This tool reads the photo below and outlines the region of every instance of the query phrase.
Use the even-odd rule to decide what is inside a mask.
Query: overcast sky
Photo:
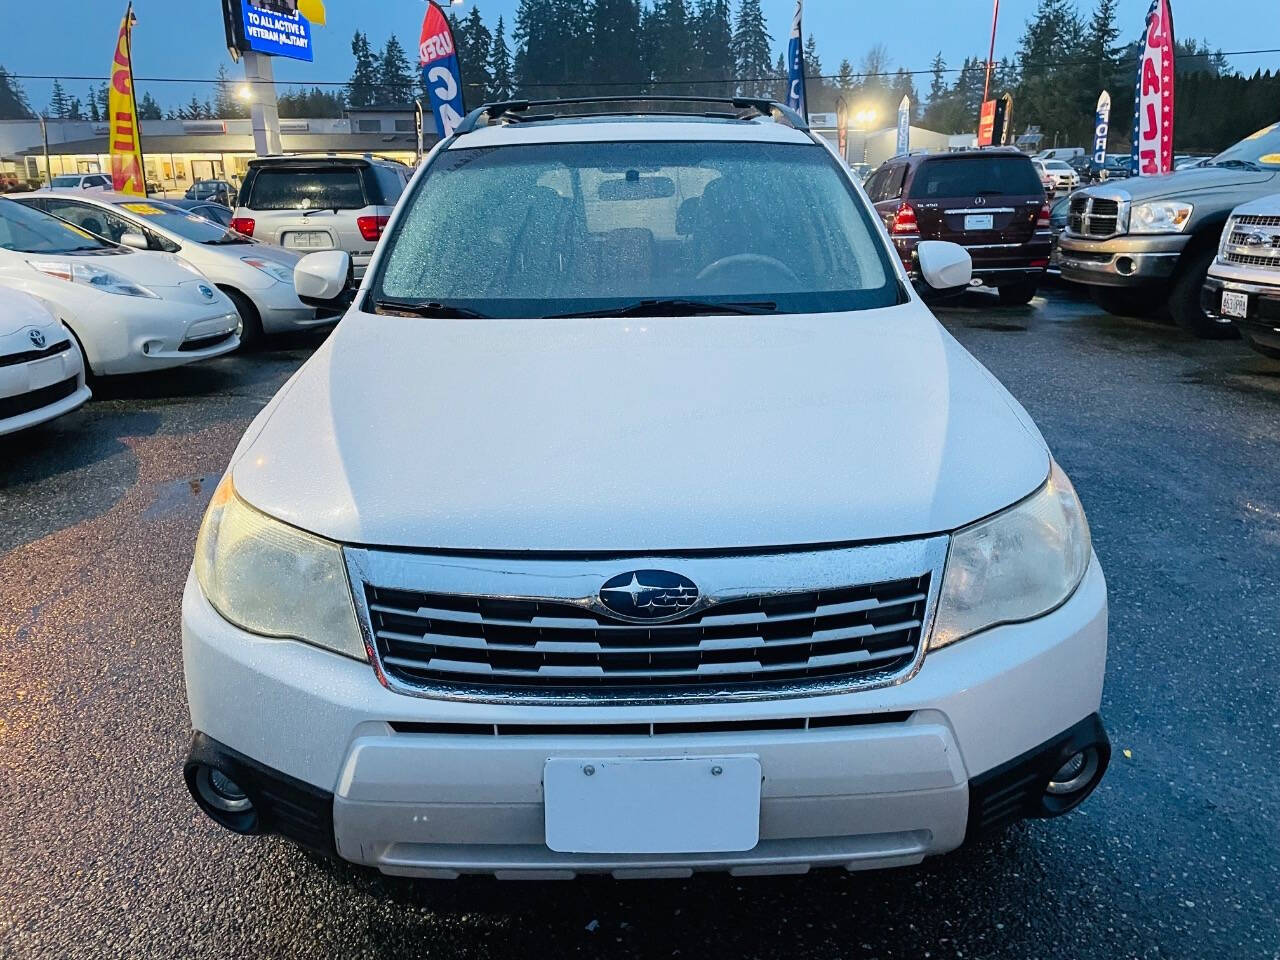
[[[985,54],[991,13],[991,0],[806,0],[805,30],[816,35],[825,70],[832,73],[843,56],[857,65],[867,48],[878,42],[887,45],[893,68],[926,69],[937,50],[955,67],[968,54]],[[106,76],[125,0],[60,0],[52,22],[29,4],[25,15],[5,17],[0,62],[10,73]],[[219,63],[231,64],[224,45],[220,0],[135,0],[134,69],[138,77],[213,77]],[[354,30],[363,30],[377,46],[395,31],[409,51],[414,51],[425,6],[421,0],[327,0],[328,26],[315,29],[315,63],[276,60],[276,80],[303,83],[346,80],[351,70],[349,43]],[[1227,51],[1280,47],[1280,17],[1269,0],[1172,0],[1177,36],[1195,37]],[[996,55],[1012,55],[1036,0],[1002,0]],[[762,0],[776,52],[781,50],[794,8],[794,0]],[[196,88],[204,100],[212,89],[187,85],[139,83],[139,89],[151,92],[165,107],[188,100]],[[501,13],[510,25],[518,0],[471,0],[454,10],[464,13],[476,4],[491,27]],[[1126,37],[1138,35],[1150,0],[1119,0],[1119,16]],[[1231,58],[1240,71],[1280,67],[1280,53]],[[41,110],[48,102],[50,83],[29,79],[23,82],[34,107]],[[68,93],[83,98],[87,82],[67,81]],[[1091,9],[1091,0],[1080,0],[1081,10]]]

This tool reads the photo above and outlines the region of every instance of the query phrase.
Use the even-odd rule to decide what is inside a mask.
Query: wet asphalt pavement
[[[180,371],[100,385],[96,401],[58,422],[0,443],[0,957],[841,957],[1280,958],[1280,452],[1280,366],[1235,343],[1202,343],[1158,324],[1105,317],[1084,300],[1054,294],[1026,309],[1000,310],[980,294],[938,315],[1029,409],[1082,496],[1111,588],[1111,653],[1103,710],[1116,749],[1110,773],[1085,807],[1063,819],[1024,825],[972,848],[901,871],[748,880],[709,875],[688,881],[525,884],[476,879],[447,883],[394,880],[318,861],[278,839],[242,839],[216,828],[192,805],[179,774],[189,735],[181,672],[179,600],[201,511],[231,451],[249,420],[320,341],[318,336]]]

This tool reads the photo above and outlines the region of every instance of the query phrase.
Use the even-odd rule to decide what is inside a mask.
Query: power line
[[[628,81],[547,81],[521,84],[519,88],[620,87],[688,86],[719,84],[776,83],[782,78],[775,76],[754,77],[696,78],[669,80],[640,79]],[[842,74],[807,75],[807,79],[822,80],[892,78],[903,75],[961,74],[965,68],[957,68],[901,70]],[[259,80],[223,78],[133,77],[134,83],[227,84],[237,86],[272,82]],[[1135,58],[1118,61],[1097,59],[1053,61],[1038,61],[1022,64],[1024,70],[1028,66],[1039,69],[1110,64],[1119,67],[1135,65],[1139,60]],[[1247,50],[1217,51],[1175,55],[1177,61],[1280,53],[1280,47]],[[110,81],[110,77],[93,75],[40,75],[7,73],[8,77],[19,80],[78,82]],[[350,81],[277,81],[274,85],[288,87],[350,87]],[[363,85],[377,88],[402,86],[399,82],[372,82]],[[986,60],[977,60],[977,64],[984,65]],[[468,86],[480,86],[474,82]]]

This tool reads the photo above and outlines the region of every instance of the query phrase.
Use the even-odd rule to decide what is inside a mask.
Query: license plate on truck
[[[1225,316],[1240,318],[1248,318],[1248,295],[1244,293],[1223,290],[1221,304],[1221,313]]]
[[[964,218],[964,228],[966,231],[975,230],[989,230],[993,229],[993,214],[967,214]]]
[[[552,851],[596,854],[739,852],[753,849],[759,841],[761,765],[755,756],[644,758],[553,758],[546,761],[543,774],[546,844]]]

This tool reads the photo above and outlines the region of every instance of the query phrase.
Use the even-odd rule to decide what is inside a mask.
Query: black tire
[[[253,350],[262,345],[264,334],[259,313],[253,303],[241,292],[229,287],[219,287],[222,291],[231,299],[241,319],[240,340],[240,349],[245,350]]]
[[[1215,255],[1214,248],[1208,248],[1188,250],[1179,261],[1178,267],[1168,299],[1168,309],[1175,322],[1185,330],[1202,339],[1229,339],[1239,336],[1239,330],[1229,321],[1222,321],[1214,319],[1204,312],[1201,303],[1201,292],[1205,282],[1208,269]]]
[[[1280,348],[1274,347],[1260,342],[1254,338],[1245,334],[1244,338],[1246,345],[1256,352],[1263,356],[1271,359],[1280,360]]]
[[[1021,306],[1030,303],[1037,291],[1038,286],[1037,282],[1027,282],[1019,284],[1007,285],[998,287],[999,302],[1003,306]]]
[[[1131,289],[1100,286],[1089,286],[1089,293],[1095,304],[1105,311],[1116,316],[1140,318],[1152,317],[1158,313],[1163,305],[1159,296]]]

